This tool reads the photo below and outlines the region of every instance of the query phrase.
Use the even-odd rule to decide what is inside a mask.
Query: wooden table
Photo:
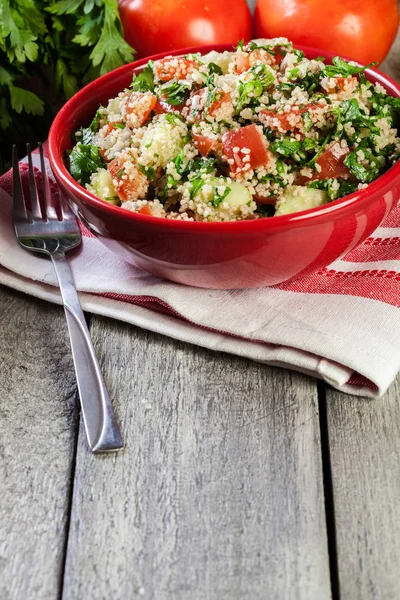
[[[90,330],[126,441],[126,450],[118,455],[92,456],[87,447],[77,407],[77,393],[63,309],[0,287],[0,600],[257,600],[328,600],[398,600],[400,596],[399,566],[400,562],[400,378],[384,397],[374,401],[344,395],[305,376],[177,342],[113,320],[90,315]],[[393,50],[385,70],[399,74],[397,53]]]

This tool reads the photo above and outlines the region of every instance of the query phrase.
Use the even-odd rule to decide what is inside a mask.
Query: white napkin
[[[193,288],[159,279],[125,262],[107,249],[94,237],[85,234],[80,249],[69,253],[70,263],[84,310],[122,320],[152,331],[214,350],[230,353],[268,364],[292,369],[324,380],[335,388],[351,394],[375,397],[384,393],[400,369],[400,208],[396,207],[386,220],[362,246],[318,273],[299,281],[270,288],[222,291]],[[62,303],[51,261],[24,251],[15,240],[11,217],[10,177],[8,173],[0,179],[0,230],[0,283],[51,302]]]

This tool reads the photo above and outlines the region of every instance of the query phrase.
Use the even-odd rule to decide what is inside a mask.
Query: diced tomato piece
[[[208,114],[212,116],[221,108],[224,103],[232,102],[231,101],[231,96],[230,92],[225,92],[227,93],[223,93],[222,97],[218,100],[212,103],[209,109]]]
[[[125,119],[128,126],[132,128],[136,128],[139,127],[145,123],[149,117],[151,112],[155,107],[157,103],[157,97],[149,92],[141,93],[143,92],[131,92],[127,97],[123,104],[121,104],[121,108],[122,114]]]
[[[333,178],[348,178],[350,174],[350,171],[344,163],[345,158],[350,153],[349,149],[342,147],[339,142],[334,141],[322,152],[316,162],[319,166],[320,170],[314,172],[311,178],[300,175],[296,178],[295,185],[304,185],[315,180],[323,180]]]
[[[266,197],[256,194],[253,196],[253,200],[258,204],[267,205],[273,205],[277,202],[277,198],[273,196]]]
[[[163,114],[175,111],[181,113],[185,106],[185,101],[181,104],[177,105],[172,105],[167,102],[164,96],[160,96],[155,105],[154,109],[153,109],[156,114]]]
[[[151,216],[152,214],[151,210],[149,206],[150,205],[144,205],[144,206],[140,208],[137,212],[141,214]]]
[[[180,57],[168,57],[155,62],[154,66],[154,70],[159,80],[164,81],[168,81],[174,78],[179,79],[183,79],[195,69],[199,66],[199,63],[191,60]]]
[[[216,145],[217,143],[217,139],[212,139],[207,137],[203,135],[192,132],[192,139],[195,146],[200,153],[203,157],[207,156]]]
[[[327,80],[324,84],[325,89],[330,93],[337,93],[342,91],[345,89],[346,83],[352,90],[358,83],[358,79],[355,77],[332,77],[327,79]]]
[[[270,154],[266,149],[262,135],[254,124],[229,131],[222,136],[223,149],[224,153],[230,161],[230,169],[232,173],[254,169],[266,165],[269,161]]]
[[[135,167],[129,171],[129,176],[126,176],[124,165],[124,162],[117,158],[111,161],[107,166],[107,168],[113,179],[114,186],[117,194],[121,201],[134,200],[144,197],[147,191],[148,185],[148,178],[136,167]]]
[[[259,116],[261,122],[272,129],[282,132],[292,131],[302,129],[304,125],[304,123],[302,115],[307,112],[311,113],[321,107],[323,106],[319,104],[310,103],[298,109],[285,112],[277,112],[272,110],[264,109],[260,111]]]
[[[279,49],[280,48],[275,48],[271,49],[275,52],[275,57],[274,57],[276,65],[280,65],[283,60],[285,56]]]
[[[266,65],[272,66],[276,64],[275,55],[272,54],[263,49],[256,49],[250,53],[249,58],[249,63],[251,67],[259,63],[268,64]]]
[[[317,161],[317,163],[321,169],[317,175],[317,179],[321,180],[331,178],[344,178],[350,175],[350,171],[344,163],[345,158],[349,154],[349,150],[341,146],[339,142],[335,141],[328,146],[321,154]]]
[[[250,61],[249,54],[240,52],[236,57],[234,69],[236,73],[240,74],[246,71],[250,68]]]
[[[117,122],[111,122],[107,124],[104,129],[104,136],[105,136],[109,135],[112,131],[116,129]],[[118,124],[123,124],[119,122],[118,122]]]

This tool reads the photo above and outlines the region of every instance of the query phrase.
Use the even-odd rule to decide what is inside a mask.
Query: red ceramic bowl
[[[320,207],[288,215],[255,220],[232,222],[197,222],[168,220],[134,213],[104,202],[82,187],[71,177],[66,166],[66,150],[72,147],[71,134],[81,126],[90,123],[99,105],[114,97],[131,82],[133,72],[139,72],[147,62],[146,58],[113,71],[86,86],[67,102],[55,118],[49,134],[49,158],[54,175],[65,194],[72,202],[72,208],[88,229],[108,247],[128,261],[155,275],[177,282],[193,286],[225,289],[270,286],[312,273],[346,254],[370,235],[379,225],[400,197],[400,161],[366,189]],[[380,83],[392,96],[400,96],[400,86],[391,79],[373,69],[368,69],[365,76],[372,81]],[[190,51],[206,53],[212,49],[223,51],[232,47],[225,45],[176,51],[168,54],[184,54]],[[330,59],[328,53],[314,49],[302,48],[309,59],[322,55]],[[163,54],[152,58],[162,58]]]

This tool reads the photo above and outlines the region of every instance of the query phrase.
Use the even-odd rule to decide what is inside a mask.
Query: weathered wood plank
[[[62,309],[4,288],[0,288],[0,533],[0,599],[5,600],[50,600],[58,597],[63,565],[69,508],[69,492],[77,424],[74,407],[76,389],[64,315]]]
[[[400,593],[398,572],[400,561],[400,431],[400,377],[382,398],[375,400],[346,396],[333,390],[327,390],[327,406],[334,498],[339,576],[341,600],[398,600]]]
[[[223,599],[291,598],[323,600],[331,597],[323,498],[316,385],[312,379],[227,355],[214,353],[102,318],[93,317],[91,332],[126,440],[124,454],[93,457],[87,450],[82,430],[79,439],[63,600],[86,598],[111,598],[121,600],[138,598]]]

